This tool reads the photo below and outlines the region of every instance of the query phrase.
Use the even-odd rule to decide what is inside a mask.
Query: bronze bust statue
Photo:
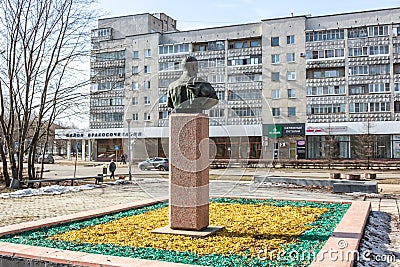
[[[168,94],[167,106],[174,109],[177,113],[200,113],[204,110],[209,109],[216,105],[219,101],[214,88],[208,82],[197,77],[198,69],[198,62],[196,58],[192,56],[187,56],[182,61],[182,65],[183,73],[180,78],[169,85]]]

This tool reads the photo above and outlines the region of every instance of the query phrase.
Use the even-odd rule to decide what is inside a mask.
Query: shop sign
[[[286,124],[264,124],[263,127],[263,133],[264,137],[266,135],[271,138],[278,138],[284,136],[304,136],[305,134],[305,124],[303,123],[294,123],[288,124],[290,123]]]
[[[297,140],[296,142],[297,158],[298,159],[305,159],[306,157],[306,141],[304,140]]]
[[[271,138],[277,138],[282,137],[282,126],[278,125],[272,125],[268,126],[268,136]]]
[[[306,129],[306,133],[332,133],[343,132],[347,132],[347,126],[340,126],[322,127],[316,127],[308,126]]]
[[[128,138],[129,133],[124,131],[118,130],[120,131],[104,130],[88,130],[84,131],[78,130],[72,130],[69,129],[65,130],[56,130],[56,137],[60,139],[87,139],[91,138],[96,139],[122,138]],[[140,137],[142,136],[142,132],[133,131],[132,133],[131,131],[131,137]]]
[[[283,135],[286,136],[303,135],[305,135],[305,125],[300,123],[301,124],[282,124],[283,131]]]

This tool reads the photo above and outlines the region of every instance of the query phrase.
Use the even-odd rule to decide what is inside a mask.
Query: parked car
[[[138,168],[141,170],[161,169],[165,169],[168,164],[168,159],[166,158],[154,157],[156,158],[151,158],[145,161],[138,163]]]
[[[53,156],[50,154],[47,154],[39,156],[37,160],[39,162],[37,163],[42,163],[43,160],[43,163],[47,163],[54,164],[55,161]]]
[[[169,169],[169,164],[168,160],[166,161],[164,161],[159,164],[157,168],[159,171],[168,171]]]

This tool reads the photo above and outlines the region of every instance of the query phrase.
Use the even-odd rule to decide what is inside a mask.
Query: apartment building
[[[400,158],[400,8],[387,9],[320,16],[296,16],[268,19],[253,23],[184,31],[178,31],[176,21],[165,14],[142,14],[98,20],[98,28],[92,31],[91,90],[90,129],[59,132],[64,139],[84,139],[82,148],[94,159],[107,160],[119,153],[126,153],[129,139],[133,153],[131,158],[142,158],[156,156],[168,156],[168,118],[170,111],[166,106],[167,86],[181,75],[181,59],[190,54],[199,60],[199,76],[212,84],[216,90],[220,101],[217,106],[206,112],[210,118],[211,153],[217,158],[271,159],[322,158],[350,158],[368,155],[381,158]]]

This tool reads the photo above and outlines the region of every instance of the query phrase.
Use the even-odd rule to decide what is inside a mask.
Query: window
[[[288,98],[296,98],[296,90],[294,89],[288,89]]]
[[[388,30],[388,26],[371,26],[373,27],[368,27],[368,35],[369,37],[376,36],[385,36],[389,35]]]
[[[261,64],[262,62],[262,56],[260,55],[256,55],[254,56],[247,56],[229,57],[228,60],[228,66],[245,65],[252,65]],[[199,67],[204,68],[205,66],[208,67],[215,67],[215,61],[208,61],[208,64],[206,64],[207,62],[202,63],[204,64],[199,64]]]
[[[393,44],[393,53],[396,54],[400,54],[400,44]],[[400,27],[398,28],[399,30],[400,28]]]
[[[394,109],[395,113],[400,113],[400,102],[398,101],[394,101]]]
[[[261,46],[261,44],[259,40],[252,40],[250,44],[252,48],[253,47],[257,47]]]
[[[349,57],[366,56],[368,55],[368,47],[356,47],[352,48],[349,48]]]
[[[369,74],[371,75],[388,74],[390,73],[390,66],[389,64],[385,64],[383,65],[370,65],[369,68]]]
[[[295,53],[287,53],[287,62],[291,63],[289,62],[295,62]]]
[[[323,114],[340,113],[344,113],[345,111],[345,105],[347,104],[341,103],[337,103],[333,104],[319,104],[307,105],[306,110],[307,114]]]
[[[394,86],[394,92],[396,93],[400,93],[400,83],[395,83]]]
[[[225,100],[225,91],[217,91],[216,93],[218,98],[220,101]]]
[[[366,94],[366,85],[352,85],[350,86],[349,87],[349,94],[351,95],[355,95]]]
[[[148,65],[144,66],[144,73],[150,73],[151,71],[151,70],[150,66],[146,66]]]
[[[221,74],[209,74],[207,80],[208,78],[208,82],[213,83],[223,83],[224,81],[225,75]]]
[[[279,46],[279,37],[271,37],[271,46]]]
[[[145,57],[151,57],[152,56],[151,49],[146,49],[145,52]]]
[[[272,116],[276,117],[279,116],[280,116],[280,108],[272,108]]]
[[[350,103],[349,109],[350,113],[363,113],[368,112],[368,103]]]
[[[184,53],[189,52],[189,44],[176,44],[174,45],[167,45],[159,46],[159,54],[165,54],[180,53]]]
[[[295,36],[294,35],[290,35],[288,36],[287,37],[287,44],[294,44],[295,42]]]
[[[144,115],[144,121],[150,121],[151,119],[150,113],[145,112]]]
[[[214,41],[212,42],[208,42],[208,50],[213,51],[221,50],[225,50],[225,41]]]
[[[134,121],[138,121],[138,113],[133,113],[132,116],[132,120]]]
[[[368,66],[353,66],[349,67],[349,76],[362,75],[368,75]]]
[[[102,82],[104,83],[99,83],[97,86],[98,90],[111,90],[120,89],[124,89],[124,82]]]
[[[307,96],[330,95],[341,95],[346,94],[346,90],[344,86],[342,85],[335,85],[333,86],[329,86],[311,87],[307,87]]]
[[[133,74],[134,75],[140,74],[139,73],[139,67],[137,66],[133,66],[132,70]]]
[[[329,40],[335,40],[344,39],[344,31],[343,29],[340,29],[336,30],[328,30],[313,32],[307,32],[306,35],[306,42],[324,41]]]
[[[296,80],[296,73],[292,71],[289,71],[287,74],[287,80]]]
[[[144,96],[144,103],[145,105],[149,105],[150,103],[150,98],[148,96]]]
[[[238,101],[248,99],[261,99],[261,91],[259,90],[250,90],[252,91],[246,90],[240,90],[236,91],[229,91],[228,98],[229,101]],[[222,99],[224,98],[220,98],[218,99]]]
[[[253,73],[255,74],[248,73],[250,74],[242,75],[244,74],[234,75],[229,75],[228,78],[228,82],[231,83],[248,82],[253,82],[262,81],[262,74],[260,73]]]
[[[348,29],[348,38],[361,38],[366,37],[368,36],[367,31],[367,27],[358,27],[360,28],[356,28]]]
[[[211,109],[213,110],[209,110],[209,116],[212,117],[224,117],[224,109]]]
[[[168,117],[168,111],[162,111],[164,112],[159,112],[159,119],[167,119]]]
[[[274,64],[280,63],[280,55],[278,54],[274,54],[272,55],[271,56],[271,63]]]
[[[294,116],[296,116],[296,107],[288,107],[288,115],[289,117]]]
[[[109,102],[110,107],[111,106],[115,106],[124,105],[124,101],[123,98],[111,98]]]
[[[139,88],[139,83],[137,82],[132,82],[132,90],[138,90]]]
[[[139,59],[139,51],[133,51],[133,59]]]
[[[106,61],[117,60],[121,60],[125,59],[125,50],[120,51],[106,52],[96,54],[91,58],[95,61]]]
[[[273,99],[280,99],[280,90],[278,89],[274,89],[276,90],[272,90],[271,93],[272,94],[271,97]]]
[[[138,105],[138,98],[137,97],[133,97],[132,100],[132,105]]]
[[[278,72],[272,72],[271,75],[271,80],[274,81],[279,81],[280,79],[279,80],[280,73]]]
[[[150,85],[150,81],[145,81],[144,84],[144,89],[150,89],[151,83]]]
[[[325,71],[325,76],[326,78],[339,77],[339,71],[337,70],[331,70],[329,71]]]
[[[236,107],[232,108],[231,115],[234,116],[245,117],[254,116],[258,116],[260,112],[261,111],[257,109],[253,109],[249,107],[245,108],[234,108]]]
[[[163,95],[159,97],[159,103],[162,104],[167,102],[167,95]]]
[[[380,84],[369,84],[369,93],[385,93],[390,91],[390,87],[389,83],[382,83]]]
[[[370,112],[385,112],[390,111],[390,102],[378,102],[374,103],[369,103]]]
[[[234,48],[237,49],[243,48],[243,42],[235,42],[234,44]]]
[[[384,55],[389,54],[389,46],[387,45],[381,45],[379,46],[371,46],[369,49],[369,54],[372,55]]]

